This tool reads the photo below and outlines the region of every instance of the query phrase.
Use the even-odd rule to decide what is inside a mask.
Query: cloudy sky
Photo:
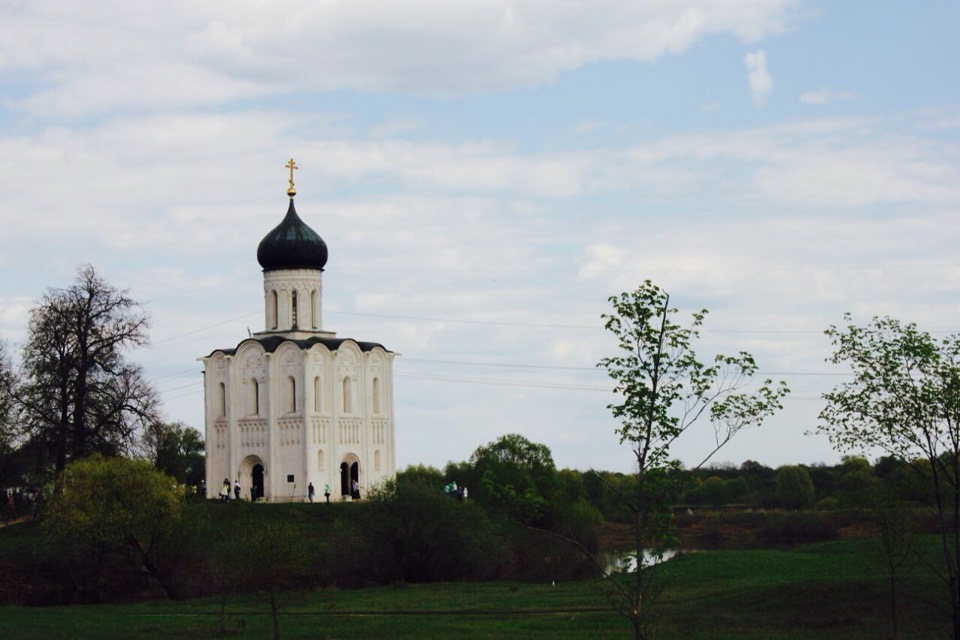
[[[397,466],[465,460],[476,447],[513,431],[550,447],[558,466],[630,471],[631,453],[618,443],[608,410],[611,382],[594,365],[616,347],[601,327],[608,298],[649,278],[670,292],[682,312],[710,309],[698,353],[752,351],[765,375],[786,380],[793,390],[780,415],[723,450],[716,462],[831,463],[840,458],[814,430],[824,393],[845,377],[825,360],[831,348],[822,331],[849,311],[860,324],[886,314],[944,334],[960,331],[960,83],[958,79],[960,5],[954,1],[901,2],[770,0],[459,0],[94,2],[10,0],[0,3],[0,336],[15,347],[24,340],[28,310],[48,287],[67,287],[85,262],[144,305],[152,317],[152,346],[132,353],[162,393],[167,418],[204,429],[200,357],[263,329],[262,276],[255,258],[257,243],[286,213],[287,159],[297,160],[297,209],[331,249],[324,280],[324,328],[394,349]],[[696,462],[713,434],[707,424],[674,452],[687,463]]]

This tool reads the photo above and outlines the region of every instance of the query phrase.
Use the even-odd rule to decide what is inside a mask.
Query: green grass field
[[[791,550],[708,551],[687,554],[670,561],[656,571],[663,590],[654,606],[657,637],[692,639],[875,639],[892,637],[887,581],[872,540],[820,543]],[[555,584],[485,583],[428,584],[364,589],[289,593],[281,595],[281,630],[283,638],[567,638],[632,637],[631,625],[612,610],[609,584],[593,581]],[[0,607],[2,626],[7,637],[20,639],[79,638],[209,638],[220,634],[220,601],[214,598],[179,602],[166,601],[142,604],[32,608]],[[930,638],[950,635],[949,618],[943,586],[918,565],[901,587],[900,638]],[[265,638],[273,633],[267,595],[244,595],[227,600],[228,638]],[[936,542],[932,536],[924,541],[932,555]]]

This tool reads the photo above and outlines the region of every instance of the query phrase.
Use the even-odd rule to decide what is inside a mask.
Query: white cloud
[[[762,106],[766,103],[767,98],[772,89],[773,80],[767,68],[766,53],[761,49],[745,55],[745,63],[748,69],[748,77],[752,99],[755,105]]]
[[[578,271],[578,277],[582,280],[594,278],[597,274],[619,269],[627,256],[626,251],[619,247],[605,244],[593,244],[585,247]]]
[[[832,91],[825,89],[819,89],[821,90],[806,92],[800,95],[800,101],[806,104],[821,105],[828,104],[835,101],[847,101],[855,99],[855,93],[847,91]]]
[[[482,92],[550,83],[560,74],[602,60],[650,61],[687,50],[694,42],[718,33],[751,42],[785,31],[796,19],[797,0],[760,0],[717,3],[710,0],[646,3],[625,0],[608,0],[587,4],[534,0],[395,0],[365,3],[288,0],[280,10],[272,3],[236,2],[226,12],[221,5],[174,0],[146,8],[118,0],[99,2],[97,10],[78,11],[53,0],[36,0],[4,11],[5,38],[0,41],[0,70],[29,79],[26,92],[8,102],[27,112],[76,118],[82,115],[143,109],[155,112],[175,106],[221,104],[227,101],[289,92],[348,89],[442,95]]]

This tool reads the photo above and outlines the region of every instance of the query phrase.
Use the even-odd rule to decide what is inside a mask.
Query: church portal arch
[[[266,468],[264,463],[260,457],[253,455],[244,459],[240,466],[239,479],[241,486],[242,496],[253,501],[265,497],[265,484]]]
[[[356,455],[351,453],[344,456],[343,460],[340,465],[340,480],[341,496],[354,495],[354,483],[359,484],[359,459]]]

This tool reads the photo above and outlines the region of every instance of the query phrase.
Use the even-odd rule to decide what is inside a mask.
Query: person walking
[[[311,504],[314,500],[315,490],[314,486],[311,481],[308,486],[308,499]]]
[[[221,489],[219,494],[221,502],[228,502],[230,497],[230,485],[229,480],[225,478],[222,484]]]
[[[236,480],[235,481],[234,488],[234,492],[236,500],[240,501],[241,491],[241,487],[238,479]]]
[[[330,497],[331,493],[329,484],[325,484],[324,493],[327,505],[328,504],[330,503]]]

